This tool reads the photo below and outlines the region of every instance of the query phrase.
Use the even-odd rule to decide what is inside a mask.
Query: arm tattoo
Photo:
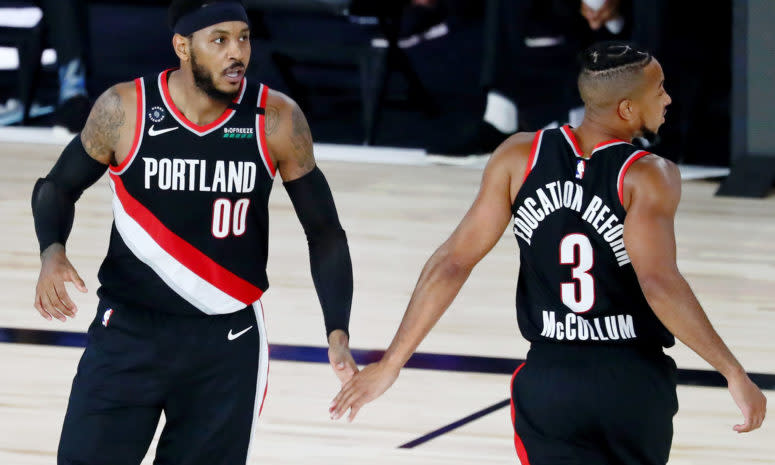
[[[96,101],[81,135],[81,139],[87,152],[96,159],[105,158],[112,155],[120,137],[120,130],[126,121],[120,95],[115,88],[111,88]]]
[[[314,167],[313,146],[311,132],[309,126],[303,113],[298,106],[294,106],[292,114],[292,125],[291,142],[295,158],[299,161],[299,166],[310,169]]]
[[[277,108],[273,106],[267,106],[265,112],[265,126],[264,130],[266,136],[270,136],[274,134],[279,124],[279,112]]]

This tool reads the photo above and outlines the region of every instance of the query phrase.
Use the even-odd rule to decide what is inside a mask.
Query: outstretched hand
[[[375,399],[385,392],[396,381],[400,370],[389,367],[385,364],[380,362],[367,365],[363,370],[353,376],[342,388],[332,402],[329,411],[333,420],[339,419],[350,409],[348,421],[352,422],[361,408],[367,403]]]
[[[74,318],[78,310],[76,305],[69,296],[65,287],[64,282],[72,282],[78,291],[86,294],[87,290],[83,281],[66,256],[64,247],[60,244],[52,244],[41,254],[42,266],[37,284],[34,306],[43,317],[48,320],[56,318],[64,323],[68,317]]]

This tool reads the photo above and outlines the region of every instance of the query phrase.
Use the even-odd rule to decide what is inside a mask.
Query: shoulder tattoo
[[[265,110],[265,124],[264,131],[266,136],[270,136],[274,134],[279,124],[279,112],[277,108],[273,106],[267,106]]]
[[[292,114],[292,130],[290,138],[291,144],[293,148],[294,156],[299,160],[301,165],[307,165],[307,160],[310,166],[314,166],[313,149],[313,143],[310,129],[304,114],[298,106],[294,106]]]
[[[96,158],[101,158],[113,152],[120,138],[120,130],[125,122],[125,115],[120,96],[115,88],[111,88],[99,97],[91,111],[86,124],[81,134],[81,138],[87,153]]]

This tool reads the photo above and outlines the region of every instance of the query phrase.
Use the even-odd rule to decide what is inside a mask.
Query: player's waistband
[[[134,301],[128,301],[112,296],[108,296],[103,293],[98,293],[100,301],[99,307],[120,309],[124,312],[129,312],[137,314],[147,314],[152,315],[156,314],[165,316],[185,318],[215,318],[232,316],[238,313],[247,311],[252,312],[253,306],[249,305],[235,311],[221,314],[208,314],[188,306],[159,304],[152,302],[142,303]]]
[[[534,341],[528,353],[528,359],[541,359],[549,361],[565,361],[597,359],[606,359],[617,360],[623,358],[636,358],[662,360],[666,356],[661,345],[656,344],[652,345],[640,344],[594,344],[590,343],[584,344]]]

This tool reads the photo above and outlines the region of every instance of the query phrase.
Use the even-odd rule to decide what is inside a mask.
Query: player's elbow
[[[649,302],[657,300],[669,299],[678,283],[684,279],[680,273],[677,269],[657,270],[638,274],[638,279],[642,292]]]
[[[467,259],[465,255],[448,247],[442,246],[437,253],[438,259],[436,268],[443,279],[448,279],[455,280],[469,275],[475,264]]]

